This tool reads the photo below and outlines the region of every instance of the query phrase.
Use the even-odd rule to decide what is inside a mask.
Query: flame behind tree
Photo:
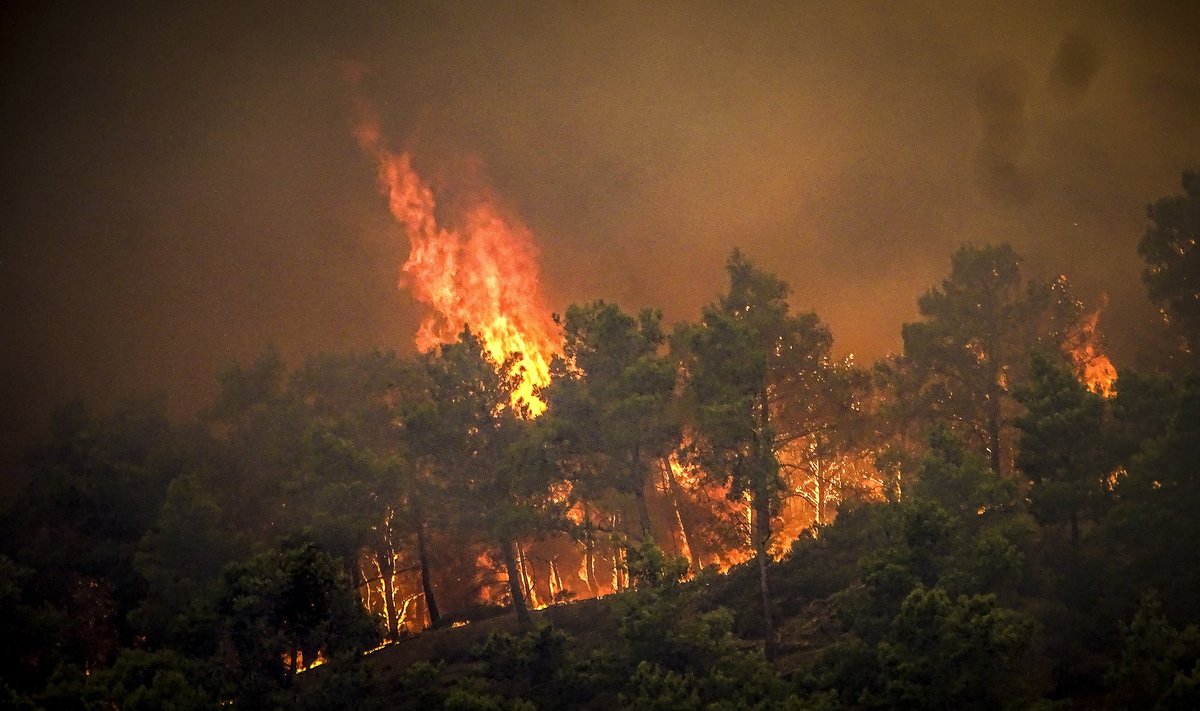
[[[1115,367],[1103,350],[1103,345],[1097,327],[1099,319],[1108,302],[1107,295],[1103,295],[1097,308],[1081,317],[1080,321],[1071,331],[1064,346],[1075,368],[1079,380],[1091,390],[1107,398],[1115,396],[1117,373]]]
[[[520,222],[505,217],[492,199],[477,196],[449,228],[439,223],[435,213],[436,204],[432,188],[414,171],[409,153],[395,153],[387,148],[377,122],[361,104],[355,135],[362,150],[376,160],[381,188],[387,194],[391,214],[405,228],[410,244],[410,254],[402,269],[401,287],[409,287],[414,297],[434,310],[422,323],[414,341],[421,352],[455,341],[466,325],[481,338],[494,362],[501,363],[512,353],[521,353],[516,368],[524,372],[514,396],[514,403],[523,402],[535,416],[545,408],[534,392],[549,381],[549,362],[558,345],[555,326],[540,288],[537,252],[531,231]]]

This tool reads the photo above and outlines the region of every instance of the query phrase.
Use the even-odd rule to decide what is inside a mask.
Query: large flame
[[[414,342],[421,351],[456,341],[465,325],[478,334],[497,363],[514,353],[521,354],[516,367],[522,375],[514,400],[526,404],[535,416],[545,408],[534,392],[549,381],[549,360],[558,347],[555,325],[540,289],[537,252],[531,231],[518,221],[506,218],[490,198],[476,197],[471,207],[453,218],[453,229],[440,224],[435,214],[436,201],[432,190],[413,169],[410,154],[389,151],[376,121],[361,107],[355,135],[361,148],[377,162],[380,186],[387,195],[392,216],[406,229],[411,251],[403,269],[402,287],[408,286],[415,298],[433,308],[419,328]]]
[[[1097,327],[1099,319],[1108,302],[1107,295],[1103,295],[1097,308],[1084,316],[1069,336],[1066,346],[1070,357],[1076,369],[1079,380],[1091,390],[1107,398],[1115,396],[1115,387],[1118,375],[1114,365],[1103,351],[1102,344]]]

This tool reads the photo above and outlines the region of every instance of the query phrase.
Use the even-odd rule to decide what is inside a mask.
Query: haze
[[[105,6],[17,2],[0,9],[1,137],[4,153],[0,219],[2,418],[6,452],[31,437],[56,402],[78,394],[101,403],[129,392],[165,392],[175,413],[191,412],[213,393],[218,369],[274,345],[290,360],[321,350],[409,349],[423,309],[396,286],[408,246],[378,191],[373,168],[351,136],[348,65],[365,70],[358,90],[378,107],[386,133],[436,185],[468,174],[488,185],[538,236],[545,290],[554,309],[595,297],[664,308],[669,319],[690,319],[723,287],[722,263],[734,245],[793,285],[793,306],[817,311],[833,328],[837,350],[867,361],[900,348],[900,323],[915,318],[915,298],[946,275],[950,252],[960,243],[1011,242],[1035,274],[1067,273],[1089,304],[1111,298],[1103,324],[1119,365],[1138,357],[1139,329],[1149,316],[1136,251],[1148,202],[1179,191],[1179,174],[1200,163],[1200,5],[1147,8],[1135,2],[660,4],[533,4],[491,9],[476,3],[121,3]]]

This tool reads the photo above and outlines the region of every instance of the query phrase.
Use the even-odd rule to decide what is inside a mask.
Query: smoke
[[[1200,14],[1192,2],[1154,7],[1084,3],[785,3],[771,6],[610,2],[581,6],[352,1],[346,3],[122,2],[99,14],[82,3],[25,4],[0,22],[0,146],[4,151],[0,217],[1,433],[23,442],[54,403],[77,393],[107,401],[128,390],[166,390],[177,413],[191,412],[212,395],[214,371],[274,344],[291,361],[316,350],[408,349],[425,308],[396,287],[408,244],[379,197],[373,167],[347,130],[345,58],[356,57],[373,71],[360,77],[362,93],[376,99],[382,135],[402,138],[447,213],[459,212],[443,186],[461,185],[478,155],[500,200],[535,234],[550,309],[597,297],[664,308],[668,319],[688,319],[723,289],[722,261],[734,245],[793,285],[795,308],[816,310],[833,328],[837,350],[867,360],[900,347],[899,324],[915,316],[915,297],[943,276],[959,243],[1011,241],[1034,271],[1069,274],[1087,301],[1106,290],[1113,301],[1102,325],[1136,322],[1146,307],[1136,254],[1147,202],[1176,191],[1181,169],[1200,164]]]
[[[1078,31],[1073,31],[1064,36],[1055,54],[1049,80],[1050,89],[1059,99],[1069,104],[1078,103],[1091,87],[1102,65],[1102,56],[1097,46],[1089,37]]]
[[[1027,114],[1027,78],[1025,72],[1014,61],[992,64],[982,71],[977,81],[975,95],[975,104],[981,128],[981,142],[978,152],[978,162],[981,179],[989,193],[1004,203],[1022,205],[1031,201],[1032,185],[1022,166],[1023,156],[1028,143]]]

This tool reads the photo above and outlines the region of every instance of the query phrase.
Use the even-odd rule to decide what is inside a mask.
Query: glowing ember
[[[535,390],[549,381],[549,361],[558,347],[557,331],[540,290],[537,253],[531,232],[518,221],[507,219],[490,199],[481,197],[454,219],[455,227],[449,228],[437,221],[433,191],[412,168],[410,155],[392,153],[385,145],[377,123],[362,106],[355,134],[361,148],[378,162],[380,185],[388,197],[391,214],[405,229],[412,249],[403,268],[402,286],[407,286],[417,299],[433,308],[433,313],[424,320],[414,340],[421,351],[456,341],[465,325],[480,336],[492,357],[499,363],[513,353],[521,353],[516,367],[523,377],[513,402],[525,402],[535,416],[544,410],[544,404],[535,397]]]

